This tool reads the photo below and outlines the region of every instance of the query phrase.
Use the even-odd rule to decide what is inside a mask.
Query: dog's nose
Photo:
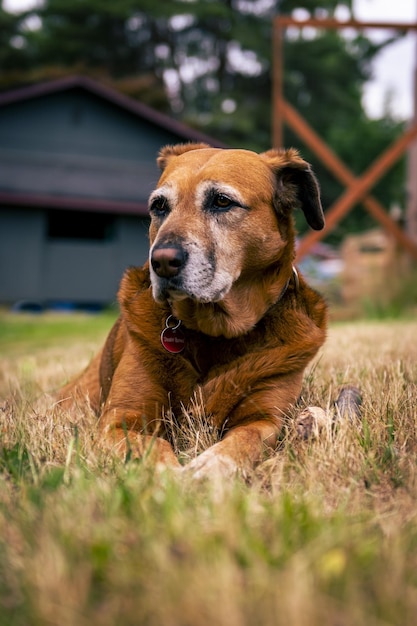
[[[165,247],[157,247],[153,249],[151,256],[151,261],[152,267],[157,275],[164,278],[176,277],[184,265],[186,260],[186,255],[183,249],[177,246],[167,246]]]

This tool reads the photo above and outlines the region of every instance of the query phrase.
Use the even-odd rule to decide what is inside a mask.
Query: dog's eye
[[[169,204],[167,199],[163,196],[157,196],[151,201],[149,209],[151,213],[152,212],[158,214],[164,214],[168,212],[169,210]]]
[[[226,189],[224,191],[216,186],[211,187],[213,188],[209,188],[204,199],[203,206],[203,210],[214,215],[219,214],[226,213],[235,209],[240,208],[244,209],[246,208],[237,198],[232,192],[229,194]]]
[[[214,196],[213,201],[213,206],[221,210],[225,210],[229,208],[233,205],[233,201],[226,195],[222,193],[218,193]]]

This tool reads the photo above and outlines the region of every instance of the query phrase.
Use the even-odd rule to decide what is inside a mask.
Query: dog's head
[[[215,149],[203,144],[187,144],[163,148],[158,159],[162,174],[157,187],[150,196],[149,207],[151,217],[150,236],[150,267],[153,295],[156,301],[180,301],[188,298],[199,303],[213,303],[222,301],[239,281],[256,274],[260,281],[265,270],[280,263],[286,253],[290,268],[294,254],[294,236],[291,213],[294,208],[301,207],[310,226],[318,230],[324,227],[324,217],[320,202],[318,184],[308,164],[300,158],[296,150],[273,150],[260,154],[245,150],[231,150]]]

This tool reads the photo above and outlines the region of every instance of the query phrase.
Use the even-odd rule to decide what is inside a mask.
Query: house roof
[[[106,100],[133,114],[183,138],[188,141],[204,142],[215,147],[226,148],[225,144],[210,136],[188,126],[142,103],[119,92],[112,88],[86,76],[75,75],[32,85],[0,93],[0,107],[11,104],[75,88],[81,88]]]
[[[71,155],[54,157],[43,154],[32,154],[29,160],[20,156],[20,152],[9,146],[3,156],[4,174],[6,185],[0,183],[0,203],[3,204],[100,211],[142,215],[147,213],[146,202],[147,192],[143,194],[143,185],[139,189],[137,172],[142,168],[144,177],[148,176],[149,162],[135,163],[136,172],[130,171],[135,161],[117,162],[98,157],[87,162],[87,155],[83,155],[82,159]],[[15,104],[30,102],[43,97],[77,89],[92,95],[114,106],[156,129],[158,133],[165,132],[179,142],[203,142],[216,147],[227,147],[213,138],[149,107],[93,79],[83,76],[71,76],[8,91],[0,94],[0,118],[2,108]],[[50,172],[55,170],[55,176],[49,175],[48,189],[44,184],[42,177],[48,167]],[[118,172],[123,171],[124,185]],[[62,190],[57,181],[64,181]],[[114,189],[119,189],[121,193],[115,195]],[[12,183],[13,172],[17,184]],[[30,180],[32,186],[26,188]],[[72,180],[68,175],[72,172]],[[9,167],[10,173],[5,172]]]

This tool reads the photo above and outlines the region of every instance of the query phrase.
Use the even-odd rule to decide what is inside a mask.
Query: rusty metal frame
[[[338,30],[348,28],[359,30],[370,28],[388,29],[400,31],[417,30],[417,23],[359,22],[355,20],[339,21],[332,18],[321,19],[313,18],[298,20],[288,16],[279,16],[273,20],[273,145],[280,148],[283,144],[283,129],[284,121],[305,142],[335,176],[347,187],[340,197],[326,212],[326,226],[324,230],[311,232],[301,239],[297,254],[297,260],[303,258],[311,249],[314,244],[324,238],[353,207],[357,202],[362,201],[365,207],[413,258],[417,259],[417,246],[414,242],[389,215],[382,205],[368,192],[386,172],[403,154],[417,136],[417,120],[375,160],[360,177],[356,177],[334,152],[318,135],[298,112],[285,99],[283,93],[283,42],[285,30],[288,26],[321,28]]]

